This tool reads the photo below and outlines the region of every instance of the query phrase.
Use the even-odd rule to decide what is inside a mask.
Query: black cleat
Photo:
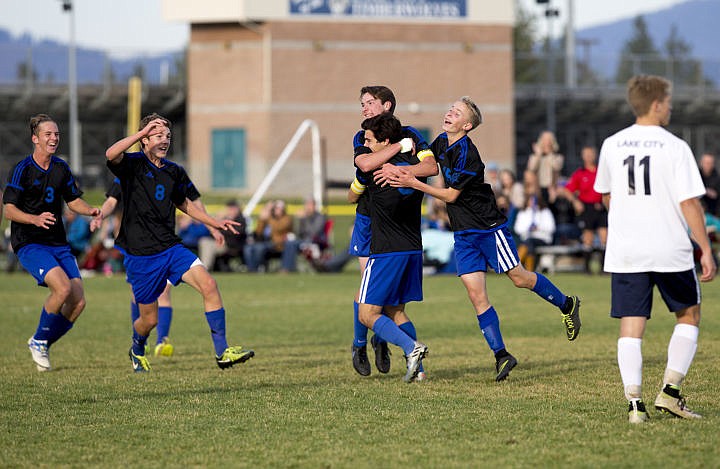
[[[508,376],[510,372],[518,363],[516,359],[512,355],[508,354],[501,357],[496,360],[496,372],[497,370],[496,381],[499,382],[505,380]]]
[[[567,339],[571,341],[575,340],[579,334],[581,326],[581,322],[579,313],[580,307],[580,299],[576,296],[568,296],[565,303],[562,308],[562,321],[566,331]]]
[[[367,354],[367,346],[358,346],[352,345],[351,349],[353,366],[356,372],[362,376],[369,376],[371,373],[371,368],[369,360]]]
[[[391,364],[390,357],[390,351],[387,342],[379,340],[376,334],[371,339],[371,344],[373,348],[375,355],[375,363],[377,368],[379,372],[386,374],[390,371]]]

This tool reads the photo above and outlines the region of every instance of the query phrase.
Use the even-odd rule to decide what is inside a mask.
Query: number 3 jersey
[[[61,246],[67,244],[66,234],[62,220],[63,201],[70,202],[82,196],[82,192],[78,188],[70,169],[66,162],[56,156],[52,156],[49,167],[45,170],[38,166],[31,155],[17,163],[10,173],[3,197],[3,203],[15,205],[21,211],[34,215],[49,212],[53,214],[56,222],[47,229],[30,224],[11,222],[11,242],[15,252],[27,244],[40,244],[52,246]]]
[[[163,159],[163,166],[158,167],[151,163],[143,152],[125,154],[119,163],[108,162],[107,166],[118,179],[122,190],[122,205],[123,211],[120,229],[115,243],[128,254],[140,256],[154,255],[180,243],[181,239],[175,234],[175,211],[177,205],[181,205],[189,194],[198,193],[184,169],[176,163]]]
[[[638,272],[678,272],[695,268],[687,225],[680,207],[682,201],[704,195],[705,190],[695,159],[687,143],[660,127],[635,124],[605,139],[600,152],[597,175],[594,188],[597,192],[611,196],[608,218],[608,235],[604,269],[609,272],[627,273]]]

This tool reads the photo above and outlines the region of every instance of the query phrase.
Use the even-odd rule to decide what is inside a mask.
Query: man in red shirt
[[[597,171],[597,151],[595,147],[587,145],[581,149],[581,155],[583,162],[583,167],[575,171],[571,176],[564,189],[568,198],[572,202],[579,220],[578,224],[582,231],[582,241],[585,251],[586,271],[590,273],[589,262],[592,252],[596,233],[600,242],[599,250],[603,253],[607,238],[608,212],[602,201],[602,196],[593,189]]]

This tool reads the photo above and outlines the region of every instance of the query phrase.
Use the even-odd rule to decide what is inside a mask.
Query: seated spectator
[[[206,226],[202,223],[184,214],[181,214],[177,223],[178,235],[181,239],[184,246],[185,246],[196,254],[199,252],[199,240],[204,237],[213,237]]]
[[[567,191],[561,190],[557,190],[549,205],[555,219],[556,224],[556,228],[553,241],[554,245],[573,245],[579,242],[581,235],[581,230],[577,220],[575,208],[571,199],[569,199]],[[561,180],[558,185],[560,189],[564,187],[565,181]]]
[[[297,255],[299,243],[292,231],[293,225],[293,218],[286,211],[285,201],[279,200],[268,202],[262,209],[253,234],[252,243],[249,239],[245,246],[244,253],[246,264],[250,272],[257,272],[260,265],[265,263],[268,256],[280,256],[282,264],[281,272],[296,272]]]
[[[326,231],[327,217],[323,214],[317,211],[315,200],[312,198],[306,198],[303,212],[298,221],[298,226],[297,233],[299,240],[299,247],[307,259],[316,259],[320,258],[322,252],[328,248],[329,242]]]
[[[541,197],[533,196],[528,199],[525,209],[519,211],[516,217],[514,229],[520,241],[518,244],[518,254],[523,265],[528,271],[534,271],[537,257],[536,249],[541,246],[546,246],[552,244],[555,227],[555,220],[550,210]]]
[[[606,245],[608,229],[608,212],[602,200],[602,195],[596,192],[593,187],[595,182],[597,171],[597,150],[592,146],[584,146],[581,151],[581,155],[583,162],[583,167],[574,172],[565,186],[561,191],[565,193],[568,199],[573,203],[578,220],[578,224],[582,232],[582,241],[585,252],[585,260],[586,272],[590,273],[590,258],[594,248],[603,253]],[[598,245],[595,241],[596,236]]]
[[[90,226],[90,222],[84,217],[76,213],[71,210],[67,209],[64,214],[64,221],[67,235],[67,239],[72,253],[78,259],[82,257],[89,248],[91,235]]]
[[[242,208],[235,199],[226,202],[224,212],[220,217],[222,219],[229,219],[237,222],[241,224],[235,227],[237,234],[227,231],[221,232],[224,237],[225,241],[223,245],[218,245],[215,239],[208,237],[203,237],[199,239],[198,244],[199,257],[205,266],[209,269],[224,272],[228,272],[232,271],[230,264],[231,259],[238,259],[244,263],[244,250],[247,239],[247,221],[242,213]]]

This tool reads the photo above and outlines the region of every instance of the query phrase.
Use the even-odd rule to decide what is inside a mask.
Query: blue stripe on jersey
[[[17,164],[16,168],[14,172],[9,186],[22,190],[24,189],[20,184],[20,180],[22,179],[22,175],[27,166],[32,163],[32,156],[29,156]]]

